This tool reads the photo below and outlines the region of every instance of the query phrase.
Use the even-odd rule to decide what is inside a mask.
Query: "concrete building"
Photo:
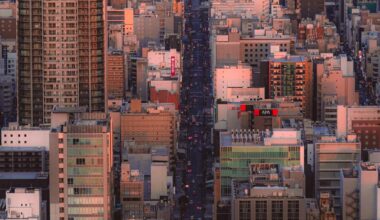
[[[142,219],[144,215],[144,176],[139,173],[139,170],[131,170],[129,162],[123,162],[121,165],[121,172],[120,193],[120,197],[122,205],[122,213],[123,219],[128,219],[133,218]]]
[[[104,22],[106,7],[106,1],[99,2],[95,1],[89,2],[69,2],[62,4],[53,1],[48,3],[36,0],[32,5],[28,0],[18,1],[17,39],[18,73],[18,120],[21,125],[29,124],[35,126],[45,123],[50,123],[51,112],[54,106],[69,107],[86,106],[90,112],[95,111],[104,111],[106,106],[105,95],[105,81],[104,83],[106,40]],[[90,4],[94,5],[93,10],[87,11]],[[34,18],[32,22],[30,16]]]
[[[298,128],[298,121],[303,119],[302,110],[299,103],[284,98],[272,99],[263,99],[259,98],[256,100],[248,100],[237,102],[216,102],[215,107],[216,108],[214,129],[219,130],[244,129],[257,129],[264,132],[267,129],[272,130],[273,128],[290,127]],[[291,126],[286,126],[288,121]]]
[[[337,115],[337,105],[353,105],[359,103],[359,94],[355,90],[355,75],[353,65],[353,61],[348,60],[346,55],[340,55],[336,57],[330,57],[326,54],[323,62],[319,62],[315,64],[316,79],[317,87],[316,102],[315,110],[316,120],[323,121],[336,125]],[[336,85],[339,81],[339,86]]]
[[[333,22],[329,21],[326,15],[319,14],[311,19],[305,19],[300,22],[298,26],[297,39],[297,43],[296,47],[300,48],[313,49],[318,49],[320,53],[333,52],[340,47],[340,38],[339,31],[336,26]],[[315,4],[319,0],[313,1]]]
[[[175,155],[177,144],[177,117],[174,112],[159,106],[155,105],[150,106],[146,104],[141,105],[141,100],[132,100],[129,108],[127,111],[123,111],[121,115],[121,142],[122,144],[127,140],[136,142],[136,144],[165,147],[169,150],[171,157]]]
[[[106,82],[107,93],[108,98],[119,99],[120,99],[124,98],[125,90],[125,86],[126,82],[125,81],[124,56],[121,51],[117,51],[119,52],[112,52],[107,54],[107,63],[108,63],[107,67]]]
[[[358,171],[354,168],[350,169],[345,169],[340,171],[340,187],[341,191],[340,192],[341,202],[342,212],[341,219],[345,220],[354,219],[358,219],[359,217],[359,194],[357,189],[358,187]]]
[[[345,193],[341,193],[343,199],[342,202],[342,219],[355,219],[353,218],[362,219],[378,219],[380,216],[378,209],[379,201],[379,188],[378,184],[379,178],[379,169],[378,164],[376,164],[365,162],[367,163],[362,162],[357,166],[350,169],[342,170],[340,178],[341,188]]]
[[[56,123],[61,120],[62,124],[53,130],[50,137],[50,168],[49,172],[50,190],[50,211],[51,219],[74,219],[84,215],[89,218],[112,219],[113,213],[113,160],[112,149],[113,143],[111,123],[110,118],[104,113],[82,113],[76,109],[66,109],[54,109],[58,112],[53,114],[52,121]]]
[[[270,0],[260,0],[242,1],[220,0],[212,1],[211,10],[211,17],[217,16],[236,15],[256,16],[263,22],[268,22],[270,13]]]
[[[279,171],[277,166],[273,164],[259,164],[250,166],[255,167],[253,172],[251,172],[251,179],[249,183],[242,183],[237,181],[233,181],[232,188],[233,194],[231,212],[232,212],[231,219],[243,220],[254,219],[306,219],[306,204],[310,202],[304,197],[304,184],[305,178],[303,173],[303,169],[298,168],[284,169],[283,171]],[[270,166],[270,170],[262,169],[266,166]],[[294,184],[285,183],[290,181]]]
[[[14,146],[10,147],[6,146],[0,146],[0,172],[35,172],[48,173],[49,169],[49,153],[45,147],[24,147]]]
[[[175,105],[176,109],[179,109],[180,99],[179,101],[180,93],[180,83],[177,79],[172,80],[164,79],[153,79],[149,81],[149,100],[150,102],[159,103],[172,103]]]
[[[8,127],[2,128],[1,133],[1,145],[11,147],[28,147],[32,146],[37,147],[45,147],[48,151],[50,147],[49,138],[50,132],[50,128],[46,127],[34,127],[20,126],[16,123],[10,123]]]
[[[46,201],[43,201],[40,189],[31,188],[12,188],[6,192],[6,204],[7,220],[47,220],[46,205]]]
[[[294,38],[288,35],[281,34],[271,29],[258,29],[254,30],[253,26],[251,29],[250,34],[244,34],[239,32],[237,28],[224,28],[216,29],[214,34],[212,35],[213,39],[211,42],[212,54],[212,68],[221,67],[225,65],[237,65],[239,61],[248,64],[252,67],[254,75],[254,86],[257,87],[262,87],[266,85],[259,84],[259,82],[255,77],[257,73],[257,78],[261,78],[259,74],[261,71],[260,66],[262,60],[270,56],[273,51],[271,51],[273,46],[277,47],[279,51],[290,53],[294,48]]]
[[[358,137],[361,143],[362,155],[364,161],[366,161],[367,155],[366,151],[373,149],[378,149],[380,145],[380,137],[379,139],[380,127],[379,123],[380,121],[380,107],[376,106],[343,106],[339,105],[337,108],[337,128],[336,133],[338,137],[345,136],[346,134],[355,133]]]
[[[227,100],[227,92],[228,88],[247,88],[252,87],[252,71],[251,67],[239,64],[241,65],[235,66],[226,66],[223,68],[216,68],[214,75],[214,89],[215,99],[219,99],[225,101]]]
[[[278,164],[279,168],[291,166],[304,166],[304,149],[299,132],[294,129],[275,129],[272,134],[263,132],[258,132],[251,130],[234,130],[230,132],[220,132],[220,167],[221,189],[221,199],[231,197],[231,180],[235,180],[239,181],[244,180],[248,180],[249,176],[249,164],[264,163],[271,163]]]
[[[267,85],[269,98],[284,97],[290,98],[297,102],[300,102],[305,118],[311,118],[313,113],[313,107],[312,72],[312,68],[311,61],[305,57],[301,56],[292,56],[283,54],[279,54],[274,57],[269,59],[268,66],[268,79],[269,81]]]
[[[340,169],[350,168],[356,164],[359,164],[361,158],[360,143],[357,139],[356,135],[347,135],[346,138],[331,136],[323,136],[314,141],[314,158],[315,167],[314,165],[315,181],[315,194],[317,198],[320,198],[323,193],[328,193],[332,198],[332,204],[337,215],[339,216],[342,210],[341,203],[341,192],[339,180],[340,173]]]

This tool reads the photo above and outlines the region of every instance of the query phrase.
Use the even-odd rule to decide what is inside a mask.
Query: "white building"
[[[231,102],[254,101],[253,100],[265,99],[265,89],[264,87],[258,88],[243,88],[229,87],[227,88],[226,101]]]
[[[251,87],[252,83],[252,70],[250,66],[242,65],[240,64],[236,66],[226,66],[222,68],[216,68],[215,70],[214,79],[215,99],[227,100],[228,95],[227,90],[229,88],[247,88]]]
[[[21,188],[14,188],[16,189],[11,189],[6,192],[6,205],[7,219],[18,220],[16,219],[29,220],[42,220],[46,219],[46,210],[43,203],[42,198],[41,192],[39,189]]]
[[[44,147],[49,150],[49,140],[50,128],[34,127],[21,127],[16,123],[10,123],[8,127],[2,128],[1,133],[1,145],[11,147],[29,147],[33,146]]]
[[[344,136],[354,131],[353,126],[353,122],[356,121],[361,121],[364,123],[374,122],[379,121],[380,117],[380,106],[347,106],[339,105],[337,108],[337,131],[336,133],[338,137],[340,136]]]
[[[181,66],[181,60],[180,53],[175,49],[171,49],[169,50],[159,50],[149,51],[148,54],[148,66],[153,68],[160,69],[169,68],[170,70],[172,63],[172,57],[174,57],[174,64],[176,69],[179,69]]]

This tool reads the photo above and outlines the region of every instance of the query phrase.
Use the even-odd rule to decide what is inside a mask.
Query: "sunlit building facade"
[[[68,107],[85,106],[91,111],[103,111],[105,107],[104,95],[105,91],[104,80],[105,62],[104,47],[106,39],[104,35],[104,19],[105,1],[87,1],[77,0],[61,2],[53,1],[36,1],[22,0],[18,2],[17,40],[19,61],[18,66],[18,117],[20,124],[38,125],[44,123],[50,123],[51,112],[54,106]]]

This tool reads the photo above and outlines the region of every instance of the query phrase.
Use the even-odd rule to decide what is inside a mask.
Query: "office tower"
[[[105,2],[76,0],[68,2],[46,1],[36,1],[22,0],[18,2],[17,40],[19,61],[18,66],[18,119],[20,124],[30,124],[34,126],[44,123],[50,123],[51,113],[54,106],[68,107],[83,106],[87,107],[89,111],[105,111],[105,88],[104,83],[105,57],[104,53],[106,40],[104,33],[104,18]]]
[[[51,219],[76,219],[85,216],[89,219],[112,219],[113,208],[113,196],[112,145],[113,141],[112,136],[111,122],[109,116],[104,113],[82,113],[74,109],[54,109],[58,113],[53,113],[52,121],[55,123],[62,122],[52,131],[50,139],[51,146],[50,151],[50,168],[49,172],[50,182],[50,207]]]
[[[24,219],[29,220],[36,219],[40,220],[44,220],[48,219],[46,211],[47,211],[47,207],[46,201],[42,200],[41,190],[36,188],[13,188],[9,189],[6,193],[6,206],[7,214],[5,219],[10,219],[19,220]]]
[[[120,51],[115,51],[107,54],[107,73],[106,80],[107,90],[107,94],[108,98],[113,99],[120,99],[124,98],[125,90],[125,81],[124,60],[124,56],[122,52]]]
[[[341,204],[341,195],[339,179],[340,173],[340,169],[350,168],[360,162],[360,142],[357,140],[356,135],[347,135],[344,139],[333,136],[323,136],[314,141],[314,161],[315,165],[314,169],[315,177],[315,194],[316,198],[321,198],[324,193],[329,194],[332,198],[332,204],[337,215],[340,215],[342,209]]]
[[[311,85],[312,85],[312,68],[311,61],[306,58],[302,56],[292,56],[288,55],[286,56],[270,58],[269,60],[268,85],[268,92],[269,98],[281,97],[285,97],[290,98],[294,101],[300,102],[304,113],[304,117],[308,118],[312,118],[313,108],[312,110],[313,102],[313,93]]]

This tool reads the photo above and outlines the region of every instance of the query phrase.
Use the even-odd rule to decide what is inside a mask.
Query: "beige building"
[[[53,128],[50,138],[50,167],[49,171],[50,193],[50,219],[64,220],[68,220],[86,217],[89,219],[112,219],[113,209],[113,175],[112,171],[113,159],[112,142],[113,144],[111,123],[110,118],[104,113],[83,113],[79,112],[75,109],[54,109],[58,113],[54,113],[52,118],[55,123],[62,122],[60,126]]]
[[[332,204],[337,215],[340,215],[342,210],[341,203],[341,191],[339,178],[340,176],[340,170],[350,168],[356,164],[359,164],[361,157],[361,147],[360,143],[357,139],[356,135],[348,135],[345,139],[334,137],[336,136],[323,136],[314,142],[314,159],[315,167],[314,165],[315,181],[315,195],[320,199],[321,194],[328,193],[332,198]]]
[[[50,0],[31,2],[27,0],[18,1],[17,31],[18,79],[18,120],[21,125],[29,124],[36,126],[45,123],[49,124],[51,119],[51,112],[54,106],[69,107],[85,106],[90,111],[105,111],[105,47],[107,39],[104,24],[106,1],[97,1],[93,0],[86,2],[79,1],[59,2]]]
[[[358,92],[355,91],[355,76],[353,68],[353,61],[349,61],[345,55],[341,55],[336,57],[325,57],[322,61],[317,63],[315,69],[317,77],[317,103],[315,115],[317,120],[325,121],[331,124],[336,124],[337,116],[337,105],[351,105],[359,103],[359,97]]]
[[[121,141],[122,145],[126,141],[134,141],[138,145],[142,145],[166,147],[169,149],[171,158],[175,155],[177,144],[177,117],[175,112],[159,106],[142,104],[140,100],[132,100],[129,109],[121,114]],[[172,106],[174,109],[174,104]]]
[[[255,30],[253,35],[242,35],[237,28],[230,28],[230,30],[220,29],[215,31],[214,39],[212,44],[213,62],[212,61],[214,67],[220,67],[226,65],[236,65],[240,61],[245,63],[251,65],[255,74],[260,72],[260,62],[270,56],[273,45],[280,51],[290,53],[294,47],[293,43],[294,39],[290,36],[277,33],[273,30]]]

